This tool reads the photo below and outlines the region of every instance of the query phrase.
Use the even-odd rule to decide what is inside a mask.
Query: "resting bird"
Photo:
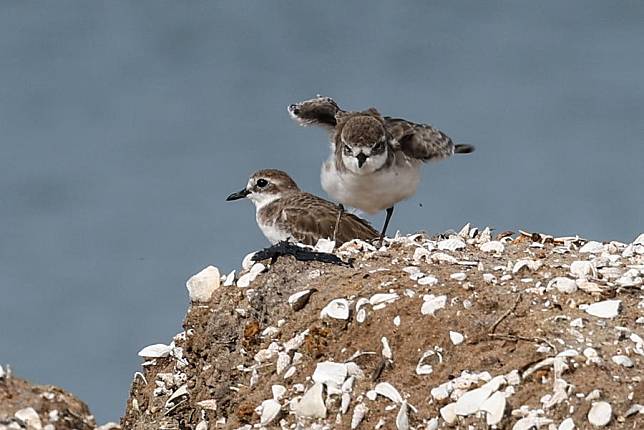
[[[322,126],[330,132],[331,155],[322,165],[321,176],[322,188],[334,199],[339,202],[340,213],[338,219],[344,216],[344,204],[372,214],[386,209],[386,219],[380,235],[380,242],[384,238],[395,204],[414,195],[420,180],[420,168],[423,162],[447,158],[456,153],[462,154],[474,152],[474,147],[470,145],[455,145],[449,136],[427,124],[420,124],[398,118],[383,116],[374,108],[359,112],[349,112],[341,110],[335,101],[328,97],[319,97],[290,105],[288,109],[290,116],[303,126]]]
[[[314,246],[320,238],[331,238],[335,235],[335,240],[339,244],[355,239],[369,241],[378,238],[378,232],[372,228],[368,222],[352,214],[344,214],[338,224],[339,210],[337,205],[314,195],[301,191],[295,182],[283,171],[270,169],[257,171],[250,178],[245,188],[228,196],[227,201],[248,198],[256,205],[256,221],[262,232],[273,245],[283,241],[294,241]]]

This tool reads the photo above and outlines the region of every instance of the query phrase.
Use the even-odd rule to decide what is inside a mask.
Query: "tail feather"
[[[454,148],[454,153],[456,153],[465,154],[474,152],[475,148],[475,147],[471,145],[461,144],[456,144]]]

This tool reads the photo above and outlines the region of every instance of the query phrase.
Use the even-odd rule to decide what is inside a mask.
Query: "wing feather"
[[[435,160],[447,158],[455,153],[455,146],[451,138],[441,131],[427,124],[419,124],[398,118],[384,117],[385,123],[385,127],[396,143],[399,147],[407,156],[425,161]]]

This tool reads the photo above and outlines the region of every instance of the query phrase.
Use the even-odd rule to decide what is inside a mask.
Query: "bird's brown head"
[[[282,171],[273,169],[266,169],[255,172],[249,179],[245,188],[228,196],[227,201],[237,200],[243,198],[249,198],[258,207],[263,206],[277,199],[290,192],[296,192],[300,189],[291,177],[286,173]]]
[[[382,119],[376,110],[371,109],[364,112],[346,114],[338,118],[338,127],[336,131],[336,147],[342,151],[342,159],[344,164],[348,169],[357,174],[369,174],[379,169],[386,163],[388,155],[388,136]]]

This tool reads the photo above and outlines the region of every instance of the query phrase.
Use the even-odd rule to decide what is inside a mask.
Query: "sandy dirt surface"
[[[124,429],[293,428],[365,429],[488,428],[486,420],[501,429],[558,428],[593,428],[589,420],[616,429],[644,428],[644,415],[638,411],[644,403],[643,361],[644,311],[644,242],[642,236],[631,244],[590,242],[577,238],[557,238],[536,234],[494,235],[466,227],[456,235],[430,238],[420,235],[396,238],[378,250],[364,243],[349,243],[335,252],[354,267],[299,261],[287,256],[249,269],[257,275],[246,287],[248,279],[216,288],[209,302],[192,304],[184,321],[184,332],[176,335],[166,357],[149,358],[134,380],[122,425]],[[310,289],[309,298],[289,305],[289,296]]]

